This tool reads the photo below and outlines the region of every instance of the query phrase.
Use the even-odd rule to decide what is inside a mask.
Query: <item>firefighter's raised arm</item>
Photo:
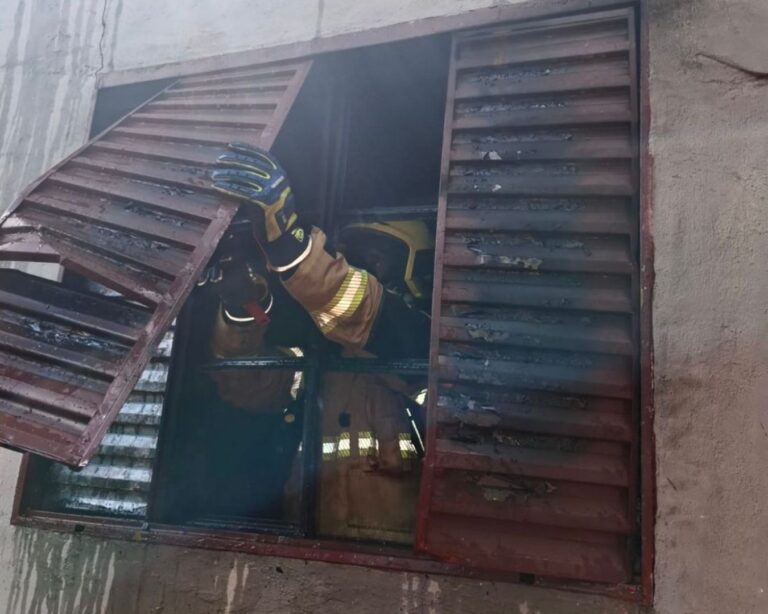
[[[223,193],[239,198],[248,206],[254,225],[254,235],[267,259],[270,269],[279,273],[286,289],[305,309],[326,338],[352,351],[365,351],[383,358],[427,356],[429,321],[424,314],[407,306],[399,296],[387,291],[372,273],[350,265],[344,256],[328,248],[326,235],[319,228],[307,229],[301,225],[286,173],[270,153],[242,145],[231,145],[229,153],[221,155],[216,162],[220,168],[212,173],[213,187]]]

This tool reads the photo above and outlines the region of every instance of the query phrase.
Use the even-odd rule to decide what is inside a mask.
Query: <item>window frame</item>
[[[211,60],[199,60],[148,70],[126,71],[102,78],[100,86],[124,84],[172,75],[189,74],[262,62],[301,58],[313,55],[510,22],[516,22],[624,7],[634,8],[639,26],[638,48],[639,62],[639,159],[640,165],[639,204],[640,290],[642,298],[639,310],[640,330],[639,362],[640,366],[640,539],[641,573],[632,584],[615,585],[597,584],[536,577],[535,585],[607,595],[648,605],[653,601],[654,530],[655,514],[655,459],[652,313],[654,270],[652,219],[653,162],[649,149],[650,123],[648,26],[646,0],[527,0],[515,5],[477,10],[463,15],[427,18],[410,24],[400,24],[300,43],[292,43]],[[406,549],[355,544],[331,539],[297,538],[259,533],[246,533],[216,529],[194,530],[140,521],[65,514],[22,508],[31,455],[23,454],[10,521],[12,525],[143,543],[163,544],[365,566],[394,571],[440,574],[514,582],[527,580],[518,573],[498,574],[446,562]]]
[[[319,400],[317,389],[320,376],[324,373],[340,372],[423,376],[425,383],[428,371],[428,359],[410,359],[390,360],[347,358],[316,354],[311,347],[305,357],[257,356],[247,358],[213,359],[196,367],[201,374],[220,370],[248,372],[253,369],[276,369],[303,373],[305,385],[303,405],[305,416],[301,441],[306,453],[302,454],[302,476],[318,475],[322,434],[319,412],[313,409]],[[161,433],[155,461],[153,478],[148,495],[147,517],[143,522],[157,525],[151,520],[158,505],[163,505],[158,494],[168,483],[169,477],[164,468],[168,468],[173,451],[167,442],[179,427],[180,412],[177,404],[181,399],[178,387],[182,385],[178,380],[187,354],[186,344],[190,334],[190,313],[182,308],[174,342],[179,348],[174,345],[166,391],[166,403],[160,428]],[[302,496],[300,502],[300,517],[295,525],[286,524],[284,530],[278,531],[269,522],[253,519],[254,535],[273,535],[283,538],[295,538],[303,543],[310,540],[356,546],[348,541],[316,538],[316,510],[317,484],[314,479],[302,484]],[[383,546],[384,551],[401,554],[410,552],[407,546]],[[162,517],[168,513],[165,509],[157,514]],[[202,528],[198,530],[216,532],[219,530]],[[182,361],[180,365],[174,365],[175,361]],[[164,526],[176,526],[163,523],[159,523]]]

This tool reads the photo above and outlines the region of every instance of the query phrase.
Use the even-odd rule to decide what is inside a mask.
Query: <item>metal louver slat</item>
[[[110,301],[109,308],[98,299],[19,272],[0,271],[0,444],[35,453],[72,465],[86,465],[137,382],[142,392],[161,392],[168,367],[156,362],[145,372],[154,346],[160,341],[238,209],[238,202],[213,193],[207,179],[212,162],[229,142],[240,141],[267,148],[272,145],[310,68],[310,61],[297,61],[197,75],[177,81],[43,176],[3,216],[0,225],[0,259],[58,263],[123,295],[123,301]],[[205,90],[205,103],[195,104],[199,89]],[[125,441],[112,438],[113,449],[124,448]],[[226,90],[237,86],[237,97]]]
[[[417,547],[439,557],[486,569],[601,582],[622,582],[631,578],[630,541],[635,528],[637,363],[637,175],[635,35],[633,11],[623,9],[455,34],[445,128],[436,261],[427,451],[420,506]]]

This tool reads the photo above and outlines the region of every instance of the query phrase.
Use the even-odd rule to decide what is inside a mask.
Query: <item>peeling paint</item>
[[[526,270],[537,271],[543,263],[542,259],[534,257],[511,257],[502,255],[490,254],[479,248],[475,247],[469,247],[467,248],[478,256],[478,264],[484,265],[499,264],[521,268]]]
[[[480,325],[472,323],[466,323],[465,327],[469,335],[472,339],[484,341],[491,343],[496,343],[507,340],[510,336],[509,333],[499,330],[492,330],[486,325]]]
[[[527,258],[517,257],[512,258],[504,256],[497,256],[496,259],[499,263],[520,267],[524,269],[536,271],[540,268],[541,264],[543,264],[543,259],[532,257]]]
[[[437,614],[440,610],[439,605],[440,607],[441,589],[439,584],[436,580],[430,579],[427,581],[426,594],[426,605],[428,614]]]

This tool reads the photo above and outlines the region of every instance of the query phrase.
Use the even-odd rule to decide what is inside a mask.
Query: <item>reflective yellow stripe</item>
[[[339,321],[354,314],[364,298],[368,282],[368,272],[350,267],[340,287],[330,302],[320,310],[312,313],[313,317],[324,334],[328,334],[335,328]]]
[[[341,286],[334,297],[332,301],[321,310],[322,311],[336,317],[343,316],[350,308],[354,303],[355,297],[359,295],[359,292],[362,286],[367,280],[367,272],[350,268]]]
[[[401,455],[403,459],[413,458],[417,456],[417,450],[415,446],[412,441],[410,433],[399,433],[399,443]]]
[[[374,439],[372,432],[368,431],[358,432],[358,444],[359,454],[362,456],[371,456],[376,454],[378,441]]]
[[[324,437],[323,440],[322,453],[323,451],[323,460],[330,460],[335,458],[336,452],[336,443],[335,438],[331,436],[332,437]]]
[[[337,458],[349,458],[351,455],[351,436],[349,432],[344,432],[336,436],[327,436],[323,437],[322,452],[323,450],[323,461],[335,460]]]
[[[357,454],[353,454],[352,437],[350,432],[343,432],[335,436],[324,436],[322,445],[323,460],[328,461],[347,458],[355,456],[366,457],[376,457],[379,453],[379,441],[371,431],[362,431],[357,434]],[[411,433],[400,432],[398,436],[401,459],[411,459],[417,457],[417,449],[411,439]]]
[[[346,432],[339,435],[338,445],[337,449],[337,453],[339,458],[347,458],[351,456],[351,440],[350,433]]]

